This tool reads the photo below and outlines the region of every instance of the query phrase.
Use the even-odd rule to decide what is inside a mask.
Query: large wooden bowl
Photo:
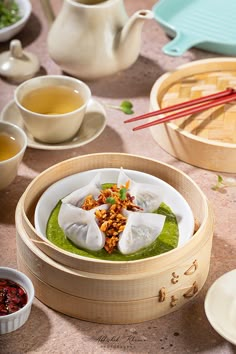
[[[133,155],[109,153],[80,156],[60,163],[45,171],[32,181],[19,201],[16,212],[17,246],[17,252],[19,268],[27,274],[33,281],[37,297],[45,304],[56,310],[78,318],[95,322],[108,323],[133,323],[153,319],[178,309],[196,295],[205,283],[209,270],[213,231],[213,218],[207,199],[198,186],[186,175],[180,171],[166,164],[150,159]],[[187,200],[200,227],[191,239],[183,246],[161,255],[135,261],[123,262],[106,261],[84,257],[70,253],[59,248],[37,234],[32,221],[37,201],[46,188],[58,180],[72,174],[97,168],[110,167],[120,167],[145,172],[162,179],[178,190]]]
[[[236,172],[236,106],[235,101],[211,109],[163,124],[157,125],[150,128],[154,138],[161,147],[169,153],[179,159],[193,165],[210,170],[234,173]],[[229,87],[236,87],[236,58],[217,58],[195,61],[181,66],[174,71],[163,75],[156,81],[151,91],[150,102],[150,110],[153,111],[182,102],[209,94],[221,91]],[[159,118],[155,117],[152,120]]]

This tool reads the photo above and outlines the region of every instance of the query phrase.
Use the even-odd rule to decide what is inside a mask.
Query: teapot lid
[[[38,58],[35,54],[29,52],[23,51],[21,42],[15,39],[10,42],[10,50],[0,54],[0,75],[13,82],[20,83],[32,77],[39,71],[40,65]]]

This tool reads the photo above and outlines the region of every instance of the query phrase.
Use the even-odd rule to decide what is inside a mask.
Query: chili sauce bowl
[[[15,312],[1,316],[0,317],[0,334],[4,334],[9,333],[16,330],[25,324],[30,314],[33,301],[34,297],[34,288],[32,283],[30,279],[23,273],[15,269],[6,267],[0,267],[0,279],[4,279],[12,281],[25,290],[27,297],[27,301],[25,305]],[[1,294],[1,288],[0,291]]]

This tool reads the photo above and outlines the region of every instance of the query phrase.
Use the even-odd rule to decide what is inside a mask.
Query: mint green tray
[[[236,55],[236,0],[161,0],[153,6],[153,10],[154,16],[156,20],[164,29],[167,34],[175,38],[162,48],[165,54],[173,56],[181,56],[187,50],[194,46],[205,50],[224,54],[232,56]]]

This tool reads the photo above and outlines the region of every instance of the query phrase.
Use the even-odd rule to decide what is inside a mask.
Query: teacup
[[[25,133],[22,129],[15,125],[7,122],[0,121],[0,190],[1,190],[8,186],[15,178],[17,174],[19,166],[22,160],[25,151],[27,146],[27,137]]]
[[[15,101],[21,113],[25,126],[34,138],[45,143],[60,143],[72,139],[79,129],[83,121],[86,112],[86,108],[91,96],[91,92],[88,86],[83,82],[77,79],[71,77],[59,75],[46,75],[29,79],[17,87],[15,91]]]

